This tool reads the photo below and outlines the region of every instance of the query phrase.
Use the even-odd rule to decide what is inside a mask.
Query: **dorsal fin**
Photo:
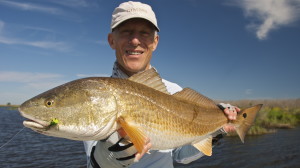
[[[164,93],[169,94],[170,94],[167,90],[165,84],[163,83],[161,78],[154,68],[151,68],[151,69],[138,73],[128,78],[128,80],[136,82],[147,86],[157,90]]]
[[[189,88],[184,88],[182,91],[178,92],[173,95],[174,96],[179,99],[192,102],[200,106],[210,108],[215,108],[219,109],[216,105],[214,101],[207,97]]]

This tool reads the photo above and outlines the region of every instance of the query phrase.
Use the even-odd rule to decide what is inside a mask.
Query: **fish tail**
[[[250,128],[253,124],[255,120],[257,114],[261,108],[262,106],[262,104],[259,104],[252,107],[245,109],[238,113],[237,118],[233,123],[235,125],[236,131],[242,142],[244,143],[244,139],[246,134]]]

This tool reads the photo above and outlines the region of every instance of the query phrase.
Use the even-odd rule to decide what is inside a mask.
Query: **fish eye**
[[[54,103],[54,101],[52,100],[46,100],[45,103],[46,107],[52,107]]]

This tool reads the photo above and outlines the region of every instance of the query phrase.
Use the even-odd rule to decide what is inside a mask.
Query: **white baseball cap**
[[[135,18],[140,18],[145,19],[152,23],[156,28],[159,32],[158,24],[157,26],[157,20],[155,14],[150,6],[146,4],[139,2],[128,1],[128,2],[121,3],[113,12],[112,16],[111,27],[111,31],[123,22],[130,19]]]

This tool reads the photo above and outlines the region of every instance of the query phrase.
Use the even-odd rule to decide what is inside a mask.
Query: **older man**
[[[119,78],[127,78],[141,71],[153,68],[150,63],[153,53],[158,45],[159,39],[158,33],[159,29],[155,14],[149,5],[138,2],[133,2],[129,1],[121,4],[114,11],[112,15],[111,32],[108,36],[108,42],[112,49],[115,50],[116,60],[115,64],[114,64],[112,77]],[[186,164],[198,159],[204,155],[191,145],[184,146],[180,148],[169,150],[152,150],[148,153],[135,154],[137,151],[131,143],[123,139],[125,135],[123,131],[119,130],[106,139],[98,141],[88,141],[84,142],[85,147],[88,159],[88,167],[100,168],[111,168],[132,167],[141,168],[145,167],[158,168],[169,168],[173,167],[173,161]],[[172,94],[182,90],[182,88],[176,84],[166,80],[162,80],[166,86],[168,91]],[[235,119],[236,113],[240,110],[236,107],[231,109],[224,107],[224,111],[227,115],[229,119]],[[232,128],[228,126],[216,132],[215,136],[219,135],[231,130]],[[145,144],[144,152],[148,151],[151,145],[151,139],[149,144]],[[134,160],[139,160],[139,162],[134,162]]]

